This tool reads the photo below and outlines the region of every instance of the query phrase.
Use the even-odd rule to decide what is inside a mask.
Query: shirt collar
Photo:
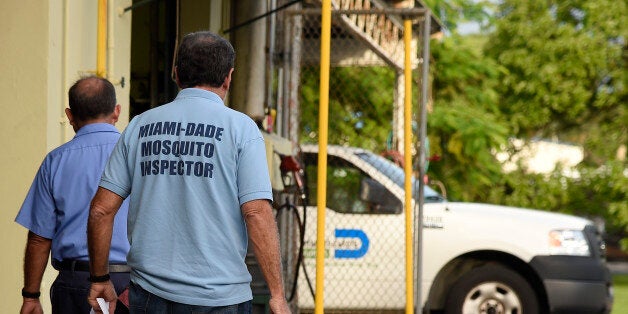
[[[208,99],[215,102],[220,102],[218,103],[224,104],[223,100],[219,97],[216,93],[202,89],[196,88],[187,88],[180,91],[179,92],[176,98],[177,99],[181,99],[191,97],[199,97]]]
[[[103,132],[113,132],[120,133],[115,126],[108,123],[92,123],[82,126],[76,133],[75,137],[77,137],[88,134],[92,133]]]

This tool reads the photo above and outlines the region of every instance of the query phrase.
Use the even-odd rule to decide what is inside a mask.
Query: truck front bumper
[[[536,256],[530,263],[540,276],[542,280],[547,293],[549,307],[551,313],[609,313],[612,307],[613,295],[610,271],[603,260],[590,257],[570,256]]]

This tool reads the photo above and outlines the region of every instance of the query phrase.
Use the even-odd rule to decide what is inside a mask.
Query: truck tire
[[[445,314],[477,314],[481,313],[494,314],[539,314],[538,298],[530,285],[520,274],[506,267],[496,264],[487,264],[469,271],[462,276],[453,286],[447,298],[445,309]]]

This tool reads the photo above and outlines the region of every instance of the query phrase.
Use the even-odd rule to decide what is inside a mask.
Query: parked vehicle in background
[[[535,210],[485,204],[450,202],[429,187],[425,187],[423,233],[422,304],[424,312],[467,313],[610,313],[613,300],[611,278],[606,263],[601,231],[589,220],[574,216]],[[405,305],[404,178],[403,170],[384,158],[369,151],[352,147],[329,146],[327,152],[327,204],[325,223],[325,310],[328,314],[336,311],[361,313],[404,309]],[[301,273],[298,285],[299,307],[304,313],[314,308],[314,301],[308,283],[308,278],[313,280],[315,272],[316,218],[316,186],[318,147],[314,145],[302,145],[302,157],[310,195],[307,210],[303,261],[307,274]]]

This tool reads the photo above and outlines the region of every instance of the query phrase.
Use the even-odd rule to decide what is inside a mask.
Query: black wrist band
[[[39,298],[41,293],[39,291],[37,292],[28,292],[23,289],[22,289],[21,293],[24,298],[28,298],[37,299]]]
[[[105,282],[110,280],[110,274],[106,274],[101,276],[96,276],[90,275],[88,279],[88,281],[93,282],[91,283]]]

